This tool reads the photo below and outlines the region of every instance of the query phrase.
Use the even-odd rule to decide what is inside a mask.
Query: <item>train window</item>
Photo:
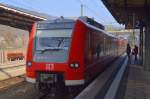
[[[104,38],[104,40],[103,44],[104,42],[103,47],[103,54],[106,55],[106,38]]]
[[[37,30],[35,41],[35,46],[34,57],[34,61],[43,62],[65,62],[67,61],[68,51],[70,44],[71,39],[72,31],[71,29],[59,29],[55,30]]]
[[[72,31],[69,29],[65,29],[67,30],[37,30],[36,41],[36,50],[42,50],[46,48],[47,50],[47,48],[52,49],[57,49],[55,48],[59,49],[62,48],[60,49],[65,49],[69,47],[71,37]]]
[[[37,25],[37,29],[69,29],[73,28],[74,24],[74,22],[62,22],[56,23],[58,22],[54,23],[56,22],[52,23],[38,23]]]
[[[88,49],[91,49],[91,43],[92,33],[88,33]]]
[[[96,49],[97,58],[99,58],[101,53],[101,45],[99,44],[97,44]]]
[[[59,48],[64,48],[69,47],[70,42],[69,44],[70,40],[70,38],[68,37],[52,37],[54,38],[46,37],[40,37],[42,38],[38,38],[38,42],[39,40],[38,44],[39,42],[38,46],[43,47],[57,48],[55,47]]]

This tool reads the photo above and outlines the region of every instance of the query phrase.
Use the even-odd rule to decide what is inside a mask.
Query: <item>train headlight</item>
[[[27,62],[27,66],[30,67],[32,66],[32,62]]]
[[[77,64],[76,62],[74,65],[75,68],[78,68],[79,66],[78,62]]]
[[[74,68],[74,64],[73,63],[69,65],[71,66],[69,67]]]
[[[77,63],[71,63],[70,66],[72,68],[78,68],[79,66],[79,64]]]

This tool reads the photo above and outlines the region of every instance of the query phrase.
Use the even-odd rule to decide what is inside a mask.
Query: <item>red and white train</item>
[[[62,18],[48,21],[43,21],[35,23],[33,26],[30,35],[27,56],[26,72],[27,71],[26,77],[26,81],[38,84],[38,86],[47,86],[53,84],[53,83],[62,82],[67,86],[72,86],[83,85],[87,82],[95,77],[106,68],[108,64],[118,56],[126,50],[124,48],[125,44],[121,45],[120,44],[118,38],[111,35],[104,31],[104,26],[91,19],[87,17],[81,17],[75,20]],[[120,46],[124,46],[120,49]]]

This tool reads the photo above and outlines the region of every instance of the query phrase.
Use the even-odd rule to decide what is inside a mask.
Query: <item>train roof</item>
[[[59,23],[75,23],[76,20],[80,20],[84,21],[84,22],[94,26],[96,27],[104,30],[104,26],[101,24],[97,22],[91,18],[89,18],[85,16],[81,17],[75,18],[66,18],[62,17],[51,20],[39,21],[38,24],[46,23],[50,24]]]
[[[95,21],[94,19],[84,16],[85,17],[79,17],[79,19],[89,24],[94,26],[103,30],[105,29],[103,25]]]
[[[67,18],[61,17],[59,18],[58,18],[51,20],[40,21],[37,23],[65,23],[76,22],[74,21],[76,20]]]
[[[53,20],[39,21],[37,25],[37,29],[63,29],[61,28],[65,29],[68,29],[73,28],[74,24],[75,24],[75,20],[65,18],[61,17],[62,18],[57,18]]]
[[[72,18],[74,19],[70,18],[64,18],[64,17],[53,19],[55,20],[50,20],[40,21],[38,22],[37,29],[53,29],[53,28],[57,29],[64,28],[68,29],[73,28],[74,25],[76,20],[80,20],[86,24],[87,26],[98,30],[103,32],[105,34],[111,37],[116,38],[118,37],[113,36],[115,35],[110,34],[105,31],[104,30],[104,26],[101,24],[97,22],[91,18],[89,18],[85,16],[84,17]],[[47,24],[51,24],[52,25],[47,25]],[[63,24],[66,23],[65,25]]]
[[[88,27],[102,32],[104,34],[112,38],[117,39],[119,38],[117,37],[116,36],[111,34],[104,30],[96,27],[92,25],[85,23]]]

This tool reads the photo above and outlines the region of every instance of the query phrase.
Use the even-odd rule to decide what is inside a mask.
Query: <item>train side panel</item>
[[[66,77],[65,75],[66,84],[68,85],[72,83],[73,84],[84,84],[85,80],[84,82],[84,65],[85,65],[84,61],[84,57],[85,43],[85,34],[87,30],[86,26],[80,21],[78,20],[76,23],[75,27],[73,32],[71,45],[69,55],[69,60],[68,64],[74,63],[78,63],[79,64],[79,68],[74,69],[69,67],[69,65],[66,71]]]
[[[33,24],[32,29],[29,35],[29,40],[27,52],[27,57],[26,61],[29,62],[33,62],[33,51],[32,53],[33,49],[34,37],[36,30],[36,24]],[[25,66],[28,67],[26,69],[27,73],[26,71],[26,77],[27,81],[35,83],[35,73],[33,69],[34,68],[32,68]],[[27,63],[26,62],[26,64],[27,64]]]
[[[87,81],[92,79],[93,78],[101,72],[107,67],[106,65],[112,61],[117,55],[117,44],[114,39],[108,36],[101,31],[95,30],[91,28],[89,28],[87,33],[86,34],[86,40],[85,57],[85,76],[87,80]]]

